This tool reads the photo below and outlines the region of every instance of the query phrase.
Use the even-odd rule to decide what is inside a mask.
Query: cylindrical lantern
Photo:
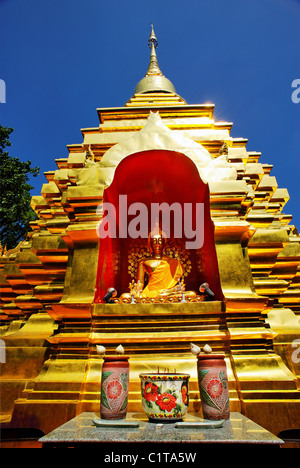
[[[229,419],[230,414],[228,382],[226,366],[224,356],[220,355],[209,354],[205,355],[198,355],[198,380],[203,413],[203,418],[210,420]]]
[[[122,419],[126,418],[128,400],[129,378],[129,367],[128,356],[105,356],[102,369],[101,388],[101,397],[100,414],[102,419]]]

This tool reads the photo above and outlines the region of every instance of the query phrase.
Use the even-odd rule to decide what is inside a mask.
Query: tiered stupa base
[[[189,411],[201,412],[196,359],[190,352],[190,341],[202,347],[208,342],[214,351],[225,353],[228,372],[231,411],[239,411],[276,434],[287,427],[295,427],[300,410],[300,394],[297,388],[296,379],[272,349],[271,342],[274,334],[263,320],[256,321],[253,312],[251,326],[243,329],[236,326],[241,316],[236,314],[236,321],[233,326],[232,313],[227,314],[225,303],[217,302],[211,303],[106,305],[100,304],[91,306],[91,324],[87,318],[77,319],[77,330],[73,329],[76,319],[68,318],[47,341],[51,342],[51,354],[45,362],[39,375],[15,402],[11,425],[17,427],[29,427],[40,428],[46,433],[82,411],[93,411],[98,413],[100,408],[100,380],[103,359],[96,354],[96,344],[105,345],[108,354],[114,354],[116,348],[121,342],[130,358],[130,368],[129,411],[142,411],[139,374],[143,372],[172,371],[190,373],[190,402]],[[75,314],[78,306],[73,309]]]

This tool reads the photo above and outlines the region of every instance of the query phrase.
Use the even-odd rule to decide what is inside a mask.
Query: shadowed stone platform
[[[173,443],[177,451],[183,452],[185,445],[192,451],[197,451],[197,447],[210,444],[225,445],[230,444],[242,446],[262,445],[272,447],[279,447],[283,441],[238,412],[232,412],[229,420],[225,421],[221,428],[201,428],[176,427],[176,423],[150,423],[144,413],[128,413],[126,420],[138,422],[140,426],[131,428],[111,427],[96,427],[93,421],[97,415],[92,412],[84,412],[56,429],[40,439],[44,447],[73,447],[78,448],[86,445],[103,444],[103,458],[112,450],[114,454],[119,453],[134,453],[136,443],[141,448],[155,449],[166,451],[165,443],[169,453]],[[183,421],[190,422],[204,421],[194,414],[187,414]]]

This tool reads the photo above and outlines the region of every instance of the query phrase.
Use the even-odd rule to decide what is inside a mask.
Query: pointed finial
[[[154,32],[153,24],[151,24],[151,34],[148,41],[148,45],[151,49],[152,47],[152,43],[156,49],[156,46],[157,48],[158,42]]]
[[[150,59],[150,63],[147,71],[146,76],[153,75],[162,75],[162,73],[159,67],[155,50],[158,44],[158,42],[154,32],[153,24],[151,24],[151,33],[150,37],[148,41],[148,45],[151,49]]]

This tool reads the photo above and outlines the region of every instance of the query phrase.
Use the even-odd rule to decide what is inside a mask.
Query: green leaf
[[[201,369],[198,371],[198,375],[199,381],[203,380],[203,379],[205,376],[210,370],[208,369]]]
[[[104,389],[102,389],[101,392],[101,404],[105,407],[110,410],[111,409]]]
[[[206,404],[209,406],[214,408],[220,411],[222,410],[219,407],[210,396],[203,386],[201,386],[200,389],[201,400]]]
[[[128,379],[128,374],[126,373],[122,373],[120,377],[121,379],[122,385],[124,390],[126,391],[128,387],[127,383]]]
[[[182,409],[181,406],[176,403],[176,405],[173,411],[174,411],[174,415],[176,415],[180,413],[181,413]]]
[[[104,371],[102,374],[102,382],[103,382],[114,372],[110,371]]]
[[[221,371],[219,373],[219,378],[222,384],[224,389],[227,389],[227,381],[225,376],[225,372]]]
[[[226,403],[224,409],[228,409],[230,404],[229,400],[229,396],[226,401]]]
[[[120,409],[120,411],[124,410],[127,406],[128,402],[128,395],[127,395],[124,400]]]

